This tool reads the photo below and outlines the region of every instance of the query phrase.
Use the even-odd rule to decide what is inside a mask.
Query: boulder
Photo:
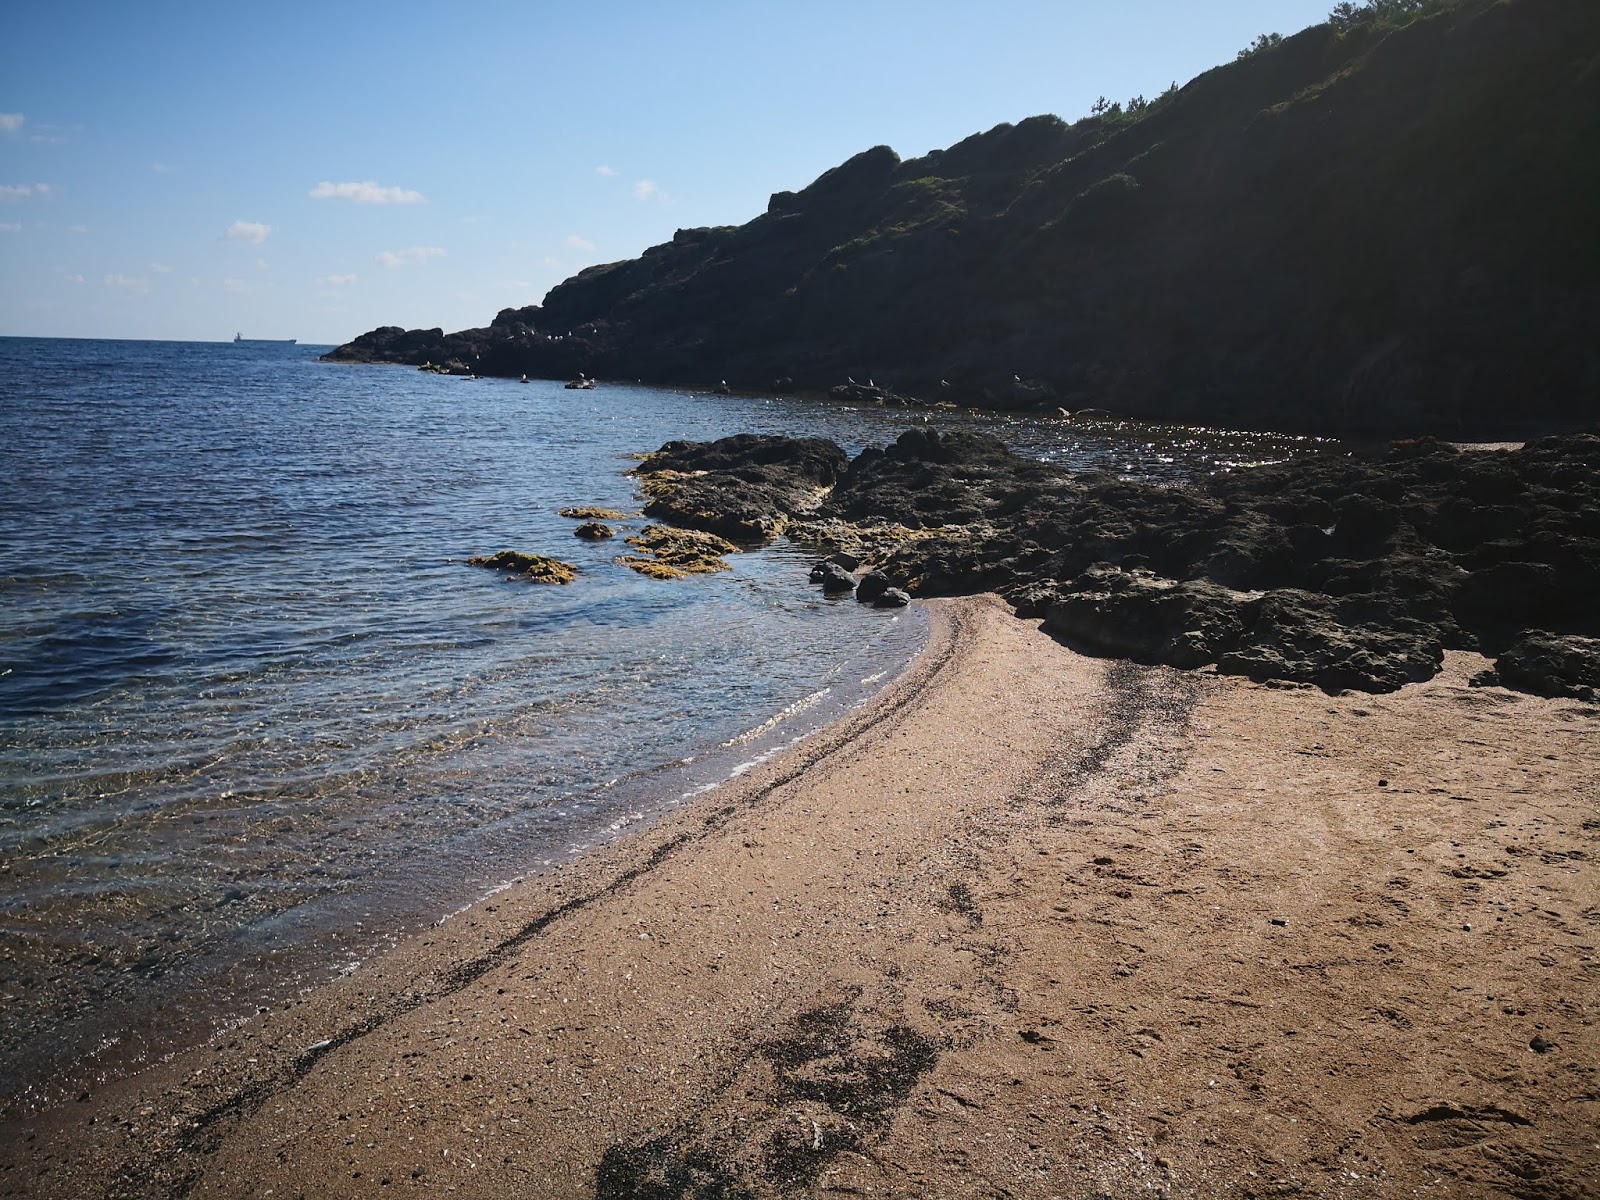
[[[1352,690],[1387,692],[1434,677],[1443,663],[1443,648],[1434,630],[1407,621],[1395,627],[1342,622],[1334,599],[1289,588],[1268,593],[1257,602],[1254,621],[1236,649],[1222,655],[1217,664],[1220,673],[1244,675],[1259,681],[1273,679],[1312,683],[1331,691]]]
[[[853,591],[857,585],[854,577],[842,567],[832,562],[823,562],[816,565],[810,573],[810,582],[821,584],[825,593],[832,594],[843,594]]]
[[[1148,572],[1103,565],[1086,572],[1049,605],[1043,628],[1059,637],[1104,652],[1143,661],[1192,668],[1212,662],[1238,644],[1250,620],[1254,601],[1242,594],[1203,580],[1177,581],[1159,578]]]
[[[871,603],[875,601],[891,588],[891,582],[887,576],[875,571],[867,573],[860,578],[856,586],[856,599],[863,603]]]
[[[1501,685],[1545,696],[1575,698],[1588,701],[1600,700],[1600,639],[1573,635],[1561,636],[1542,631],[1529,631],[1496,659],[1495,671]]]
[[[467,559],[471,565],[504,571],[520,581],[547,584],[568,584],[575,578],[578,570],[576,566],[547,556],[504,550],[490,556],[477,556]]]

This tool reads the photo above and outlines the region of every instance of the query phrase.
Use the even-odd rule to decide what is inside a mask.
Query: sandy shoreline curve
[[[1595,1031],[1600,925],[1600,706],[1466,685],[1485,660],[1453,651],[1438,678],[1386,695],[1327,693],[1077,655],[990,596],[931,602],[931,642],[905,674],[865,707],[638,833],[444,921],[355,972],[142,1074],[0,1131],[0,1196],[637,1196],[1512,1196],[1543,1200],[1600,1194],[1600,1041]]]

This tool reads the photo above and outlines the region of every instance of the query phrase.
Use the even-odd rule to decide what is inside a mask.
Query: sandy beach
[[[350,975],[155,1068],[0,1132],[0,1195],[53,1197],[376,1197],[425,1192],[487,1197],[1020,1197],[1509,1196],[1555,1200],[1600,1194],[1600,1037],[1596,1036],[1600,886],[1593,859],[1600,830],[1600,706],[1466,685],[1486,660],[1452,651],[1439,677],[1389,695],[1343,694],[1081,656],[981,596],[933,603],[932,643],[901,679],[863,709],[650,828],[547,877],[533,878],[431,929]]]

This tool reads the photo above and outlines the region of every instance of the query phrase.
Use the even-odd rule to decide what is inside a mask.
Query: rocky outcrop
[[[1556,636],[1544,631],[1531,631],[1521,637],[1498,658],[1490,678],[1480,681],[1554,697],[1569,697],[1592,701],[1600,699],[1600,637]]]
[[[1073,123],[1035,116],[908,161],[882,146],[861,153],[800,190],[775,193],[766,212],[741,226],[686,229],[635,259],[589,268],[553,289],[539,306],[501,312],[487,328],[449,334],[377,329],[329,355],[345,361],[464,362],[478,374],[612,377],[740,389],[796,386],[879,403],[938,403],[1113,412],[1157,420],[1322,432],[1508,437],[1585,426],[1600,417],[1600,226],[1591,215],[1600,180],[1600,6],[1575,0],[1453,0],[1398,28],[1379,19],[1317,26],[1215,69],[1152,101],[1118,105]]]
[[[743,434],[709,443],[674,441],[644,459],[634,471],[648,500],[644,513],[649,516],[744,543],[763,543],[782,533],[793,517],[814,511],[849,461],[843,451],[831,441]]]
[[[1499,654],[1499,682],[1548,694],[1583,696],[1600,683],[1600,605],[1600,434],[1572,434],[1536,441],[1519,450],[1468,452],[1431,440],[1401,442],[1370,455],[1330,451],[1175,488],[1082,474],[1014,455],[992,437],[922,427],[848,462],[830,443],[740,437],[709,444],[673,443],[648,461],[698,469],[686,521],[702,530],[750,520],[749,479],[758,480],[771,527],[836,554],[813,569],[812,581],[845,592],[858,582],[857,599],[872,603],[893,588],[924,597],[995,589],[1062,639],[1088,649],[1147,661],[1346,689],[1388,691],[1435,675],[1448,648]],[[774,469],[790,484],[787,491],[770,486]]]

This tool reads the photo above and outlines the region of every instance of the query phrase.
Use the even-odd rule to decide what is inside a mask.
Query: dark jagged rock
[[[1220,656],[1217,663],[1220,673],[1244,675],[1257,680],[1274,679],[1313,683],[1329,690],[1394,691],[1408,683],[1425,681],[1436,674],[1443,661],[1443,648],[1436,630],[1418,622],[1406,622],[1398,626],[1383,626],[1344,619],[1336,600],[1288,588],[1267,593],[1256,603],[1253,622],[1241,636],[1241,646]]]
[[[871,602],[874,608],[895,608],[909,606],[912,597],[902,589],[890,587],[873,598]]]
[[[1070,641],[1085,643],[1103,652],[1147,662],[1165,663],[1186,668],[1212,663],[1238,645],[1258,603],[1204,579],[1180,582],[1158,578],[1146,571],[1097,566],[1084,573],[1049,606],[1043,628]]]
[[[914,408],[927,406],[926,401],[869,384],[859,384],[852,381],[829,388],[827,393],[831,399],[842,403],[871,404],[889,408]]]
[[[590,521],[579,525],[574,530],[575,536],[588,540],[602,540],[615,537],[617,531],[606,523],[595,521]]]
[[[767,210],[742,226],[684,229],[635,259],[591,267],[552,289],[540,306],[501,312],[488,327],[459,333],[375,329],[329,355],[345,361],[465,362],[478,374],[612,377],[694,385],[725,378],[734,389],[770,387],[775,379],[820,392],[846,378],[869,379],[892,395],[1005,408],[1113,412],[1168,421],[1308,431],[1494,437],[1580,427],[1600,418],[1600,224],[1592,219],[1600,162],[1600,5],[1579,0],[1452,0],[1397,28],[1384,20],[1317,26],[1206,73],[1160,97],[1067,123],[1053,116],[1030,117],[907,161],[881,145],[856,156],[800,190],[773,194]]]
[[[816,565],[810,573],[810,582],[821,584],[825,593],[841,595],[855,590],[856,582],[853,576],[839,564],[831,562],[824,562]]]
[[[868,572],[859,579],[856,586],[856,597],[859,602],[866,603],[872,603],[892,588],[892,584],[887,577],[877,572]]]
[[[635,472],[648,499],[645,514],[688,528],[701,530],[739,542],[766,542],[782,532],[793,517],[814,511],[849,460],[842,450],[830,441],[743,434],[708,443],[672,441],[640,463]]]
[[[1505,686],[1546,696],[1575,698],[1592,701],[1600,697],[1600,640],[1592,637],[1556,636],[1543,631],[1529,631],[1496,660],[1495,671],[1499,682]]]
[[[753,492],[788,524],[789,537],[849,553],[851,566],[866,566],[856,595],[874,603],[892,587],[920,597],[997,590],[1056,635],[1089,649],[1188,668],[1216,662],[1219,671],[1340,689],[1388,691],[1435,675],[1449,647],[1502,655],[1499,678],[1510,686],[1580,697],[1595,685],[1594,648],[1600,644],[1600,478],[1600,435],[1582,433],[1542,439],[1519,450],[1465,453],[1441,442],[1404,442],[1370,454],[1331,451],[1174,487],[1082,474],[1014,455],[992,437],[923,428],[848,463],[833,444],[747,437],[706,444],[672,443],[645,463],[676,485],[687,479],[700,529],[747,521]],[[812,580],[852,580],[838,561],[819,564]]]

